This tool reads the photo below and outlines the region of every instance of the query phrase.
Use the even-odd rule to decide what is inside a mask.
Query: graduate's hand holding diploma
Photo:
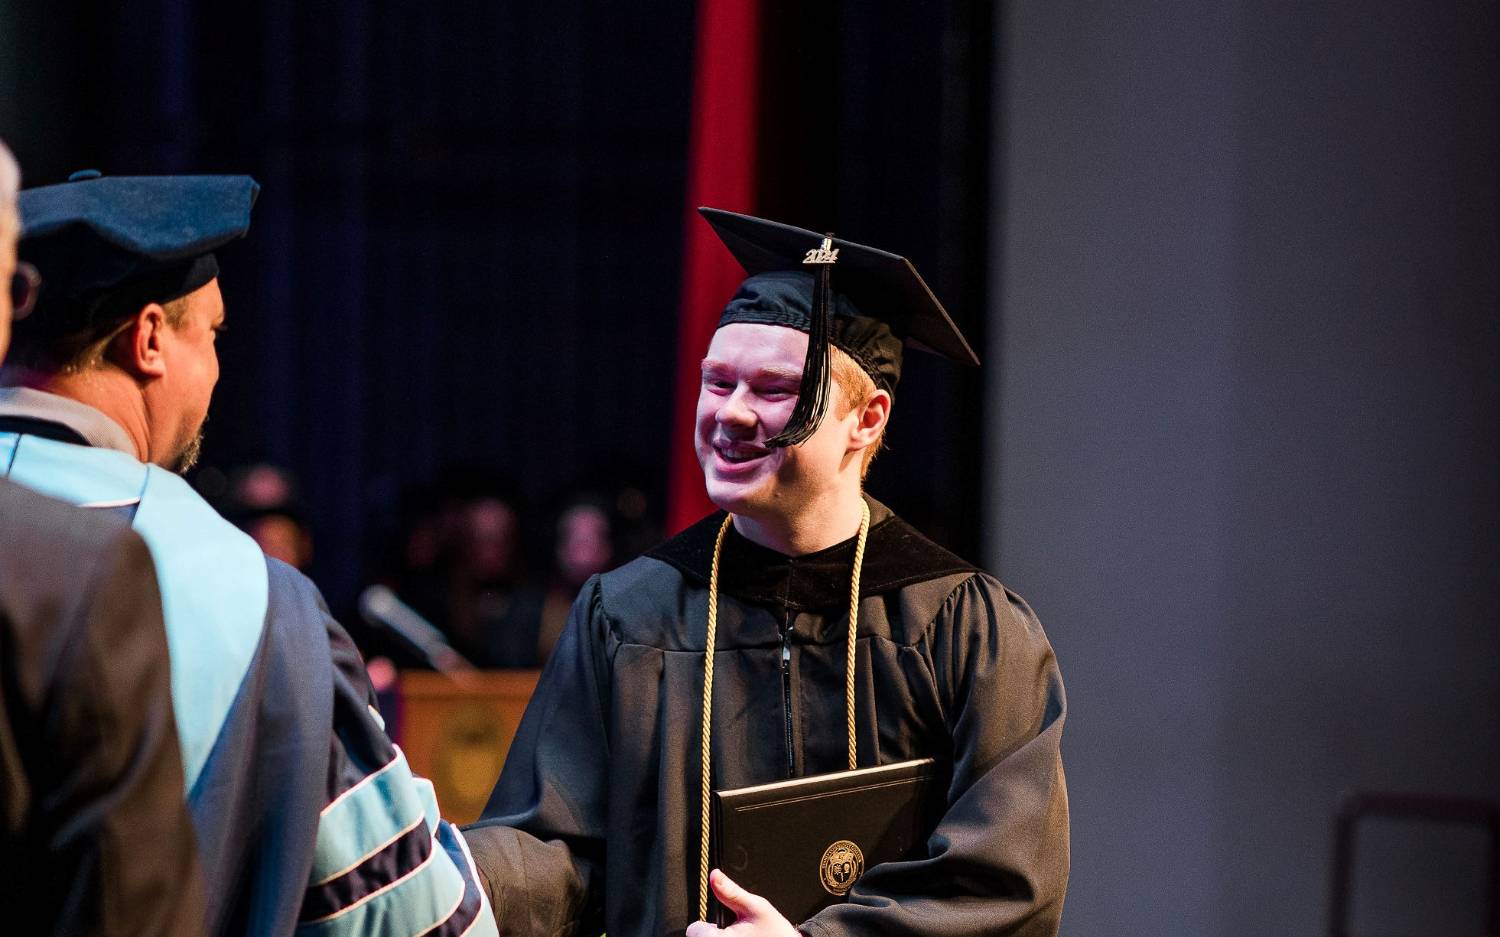
[[[746,891],[721,871],[716,869],[710,874],[710,886],[720,903],[736,915],[735,923],[724,929],[705,921],[695,922],[687,928],[686,937],[715,937],[720,934],[729,937],[800,937],[799,931],[764,898]]]

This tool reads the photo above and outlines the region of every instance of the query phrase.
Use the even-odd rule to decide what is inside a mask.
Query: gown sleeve
[[[522,720],[498,782],[481,819],[464,831],[485,882],[502,933],[539,937],[603,931],[604,856],[609,780],[607,621],[596,576],[583,588]]]
[[[953,773],[946,810],[929,840],[925,858],[870,867],[848,895],[847,902],[829,907],[800,926],[809,937],[906,934],[1040,937],[1057,934],[1069,869],[1069,819],[1060,745],[1065,717],[1065,697],[1058,666],[1040,623],[1024,601],[982,573],[967,580],[950,595],[929,632],[930,662],[952,742]]]
[[[331,617],[319,596],[333,667],[333,722],[327,784],[327,803],[319,815],[313,862],[296,929],[296,937],[342,937],[346,935],[477,937],[496,934],[495,923],[468,848],[455,826],[441,819],[432,783],[412,772],[404,754],[386,734],[361,655],[345,630]]]

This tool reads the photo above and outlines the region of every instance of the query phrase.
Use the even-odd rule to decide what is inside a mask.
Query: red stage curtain
[[[701,205],[751,213],[754,209],[760,54],[760,0],[699,0],[695,48],[693,106],[684,227],[684,248],[673,433],[670,442],[670,484],[665,529],[674,534],[714,509],[703,489],[701,472],[693,450],[693,418],[700,378],[700,364],[721,310],[742,277],[742,271],[695,211]]]

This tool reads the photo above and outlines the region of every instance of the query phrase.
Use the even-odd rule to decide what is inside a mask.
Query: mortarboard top
[[[219,272],[212,251],[247,232],[251,207],[260,187],[248,176],[189,176],[103,177],[93,170],[76,173],[66,183],[23,190],[17,200],[23,228],[17,255],[38,268],[43,280],[37,308],[28,321],[51,332],[98,324],[109,314],[128,314],[148,302],[167,303],[208,283]]]
[[[814,432],[826,409],[828,390],[827,344],[832,344],[849,354],[881,388],[893,392],[901,372],[903,344],[909,344],[963,364],[977,366],[980,360],[910,261],[899,255],[777,222],[712,208],[698,209],[749,276],[721,315],[719,326],[740,322],[782,325],[810,334],[810,342],[798,406],[775,444],[796,444]]]

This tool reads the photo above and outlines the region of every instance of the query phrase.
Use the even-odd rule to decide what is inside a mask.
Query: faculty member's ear
[[[166,366],[162,343],[169,325],[165,309],[158,303],[147,303],[110,340],[108,352],[111,361],[138,379],[158,378],[165,375]]]
[[[892,400],[890,393],[878,388],[858,411],[858,421],[851,432],[850,449],[861,449],[877,442],[884,431],[890,415]]]

